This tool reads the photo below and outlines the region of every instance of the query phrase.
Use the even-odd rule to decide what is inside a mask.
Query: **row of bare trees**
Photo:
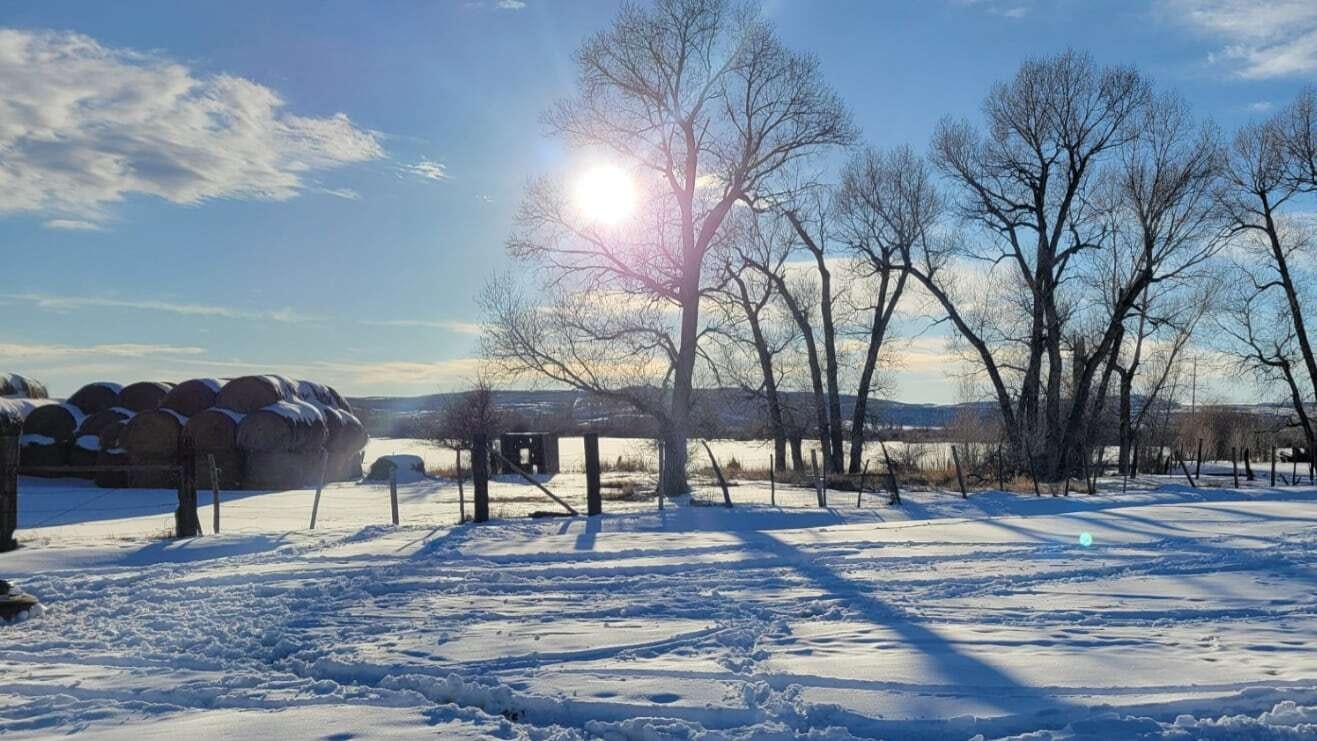
[[[1304,321],[1312,244],[1295,205],[1317,189],[1317,151],[1312,92],[1271,121],[1247,127],[1229,145],[1181,101],[1129,67],[1102,68],[1075,51],[1024,62],[1014,78],[989,90],[980,122],[945,119],[935,130],[927,157],[906,146],[888,150],[863,147],[845,106],[823,79],[815,58],[784,48],[769,24],[752,11],[720,0],[662,0],[650,8],[626,7],[610,28],[587,41],[577,53],[578,92],[546,115],[548,129],[586,157],[605,157],[625,167],[637,186],[638,209],[619,223],[590,222],[558,179],[531,184],[509,246],[523,277],[503,276],[486,290],[486,356],[504,373],[535,376],[629,403],[657,420],[668,450],[661,479],[669,495],[685,491],[686,445],[698,385],[734,385],[763,400],[778,465],[801,464],[801,439],[815,437],[831,472],[858,471],[872,423],[871,405],[917,316],[948,328],[948,358],[958,358],[993,405],[999,433],[1018,464],[1055,479],[1087,465],[1093,448],[1114,436],[1125,468],[1146,416],[1183,394],[1185,360],[1194,348],[1233,353],[1264,381],[1282,381],[1310,448],[1317,368]]]

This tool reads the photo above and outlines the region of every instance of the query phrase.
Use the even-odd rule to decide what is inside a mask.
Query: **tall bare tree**
[[[724,0],[660,0],[652,6],[626,5],[609,28],[586,41],[576,53],[578,95],[556,105],[546,117],[549,130],[578,151],[610,156],[630,170],[643,194],[639,217],[619,228],[583,223],[552,180],[531,186],[508,250],[524,263],[542,267],[542,300],[511,289],[492,290],[487,297],[491,318],[485,349],[506,371],[539,374],[580,389],[626,399],[656,418],[666,442],[663,488],[670,496],[686,491],[686,452],[703,302],[718,274],[706,261],[734,205],[771,199],[781,171],[829,146],[849,143],[855,134],[844,106],[823,81],[815,58],[786,50],[767,21]],[[666,362],[667,368],[650,374],[663,380],[661,391],[625,389],[582,362],[609,352],[588,346],[618,342],[649,350],[643,358]],[[593,317],[578,298],[587,292],[599,297],[622,293],[641,311],[603,311]],[[570,321],[526,317],[543,303],[574,318]],[[544,337],[530,334],[531,328],[554,331]]]

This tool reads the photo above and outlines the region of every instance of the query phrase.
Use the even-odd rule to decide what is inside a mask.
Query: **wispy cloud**
[[[432,181],[442,181],[451,179],[446,170],[446,166],[423,157],[420,161],[410,164],[404,164],[397,167],[401,173]]]
[[[1026,17],[1032,11],[1032,0],[953,0],[954,4],[970,7],[978,8],[992,14],[1008,18],[1017,19]]]
[[[32,213],[48,216],[50,228],[81,228],[106,220],[109,207],[136,193],[188,205],[223,198],[283,201],[304,190],[306,174],[385,156],[376,133],[359,128],[344,114],[311,118],[290,113],[276,91],[249,80],[228,75],[205,75],[160,54],[105,46],[91,37],[71,32],[0,29],[0,151],[6,153],[0,167],[0,213]]]
[[[80,231],[98,231],[102,230],[102,225],[91,221],[74,219],[51,219],[43,223],[45,227],[50,229]]]
[[[339,189],[321,189],[322,193],[347,200],[360,200],[361,194],[353,189],[345,188]]]
[[[205,350],[199,347],[128,343],[122,344],[101,344],[81,346],[60,344],[24,343],[0,343],[0,356],[13,359],[17,362],[27,362],[43,360],[65,360],[75,358],[111,357],[116,358],[138,358],[144,356],[177,355],[188,356],[204,354]]]
[[[497,7],[502,10],[521,10],[527,7],[527,3],[522,0],[498,0]]]
[[[1225,45],[1208,57],[1210,61],[1227,66],[1236,76],[1253,79],[1302,75],[1317,71],[1317,4],[1309,0],[1272,0],[1265,2],[1250,0],[1162,0],[1163,10],[1168,17],[1206,34],[1220,39]]]
[[[43,309],[61,311],[103,308],[136,310],[167,313],[190,316],[245,320],[271,321],[289,323],[315,321],[314,317],[303,315],[289,308],[270,310],[252,310],[228,306],[143,299],[123,299],[104,297],[63,296],[35,293],[16,293],[12,294],[0,294],[0,298],[13,301],[26,302]]]
[[[482,331],[481,324],[456,320],[431,320],[409,319],[398,319],[396,320],[362,320],[362,324],[373,326],[394,327],[426,328],[443,330],[463,334],[479,335]]]

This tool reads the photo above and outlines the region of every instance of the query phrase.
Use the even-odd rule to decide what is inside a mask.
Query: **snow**
[[[32,445],[45,446],[55,445],[58,442],[53,438],[49,436],[32,433],[28,433],[20,436],[19,443],[22,446]]]
[[[320,410],[310,403],[299,399],[292,401],[280,401],[262,408],[261,411],[275,414],[293,422],[309,425],[319,423],[323,424],[325,420]]]
[[[80,449],[90,451],[100,451],[100,438],[96,435],[83,435],[76,438],[75,442],[75,446]]]
[[[182,541],[162,539],[173,523],[174,492],[97,489],[84,481],[21,479],[19,551],[0,556],[6,577],[43,600],[43,616],[0,628],[0,732],[20,738],[78,732],[101,738],[176,737],[187,734],[285,737],[606,738],[1303,738],[1317,734],[1317,513],[1317,487],[1264,487],[1261,476],[1248,487],[1191,489],[1172,477],[1140,477],[1122,496],[1119,480],[1106,480],[1101,495],[1040,498],[999,493],[906,492],[900,508],[834,491],[826,510],[813,506],[813,490],[779,487],[774,508],[766,486],[746,481],[732,488],[735,509],[698,505],[722,496],[703,481],[693,497],[657,510],[654,499],[606,500],[604,517],[528,519],[522,513],[555,508],[542,494],[509,477],[491,483],[491,509],[508,518],[483,525],[457,525],[457,490],[453,481],[427,480],[398,486],[402,526],[390,526],[387,485],[334,484],[323,492],[317,530],[306,530],[313,491],[223,493],[223,534]],[[570,473],[543,479],[573,505],[583,501],[584,477]],[[200,520],[210,530],[210,507],[201,507]]]

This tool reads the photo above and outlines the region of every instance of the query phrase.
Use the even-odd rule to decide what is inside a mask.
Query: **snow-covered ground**
[[[77,482],[22,479],[20,551],[0,555],[0,574],[42,598],[48,611],[38,619],[0,628],[0,732],[19,737],[84,732],[92,737],[265,736],[280,738],[411,736],[527,738],[986,738],[1031,734],[1030,738],[1298,738],[1317,737],[1317,488],[1190,489],[1169,477],[1139,480],[1123,495],[1117,479],[1098,496],[1045,497],[908,491],[903,507],[836,491],[822,510],[810,490],[778,488],[775,508],[764,485],[736,486],[733,510],[678,501],[657,512],[655,500],[607,501],[603,518],[518,518],[457,527],[457,488],[449,481],[425,481],[400,486],[401,527],[390,527],[387,486],[338,484],[324,491],[317,531],[307,531],[312,491],[225,495],[222,534],[175,542],[160,537],[172,526],[173,492],[102,490]],[[509,517],[556,506],[529,486],[507,479],[492,486],[493,512]],[[547,484],[578,503],[582,477],[565,473]],[[720,501],[720,493],[701,487],[696,501]]]

